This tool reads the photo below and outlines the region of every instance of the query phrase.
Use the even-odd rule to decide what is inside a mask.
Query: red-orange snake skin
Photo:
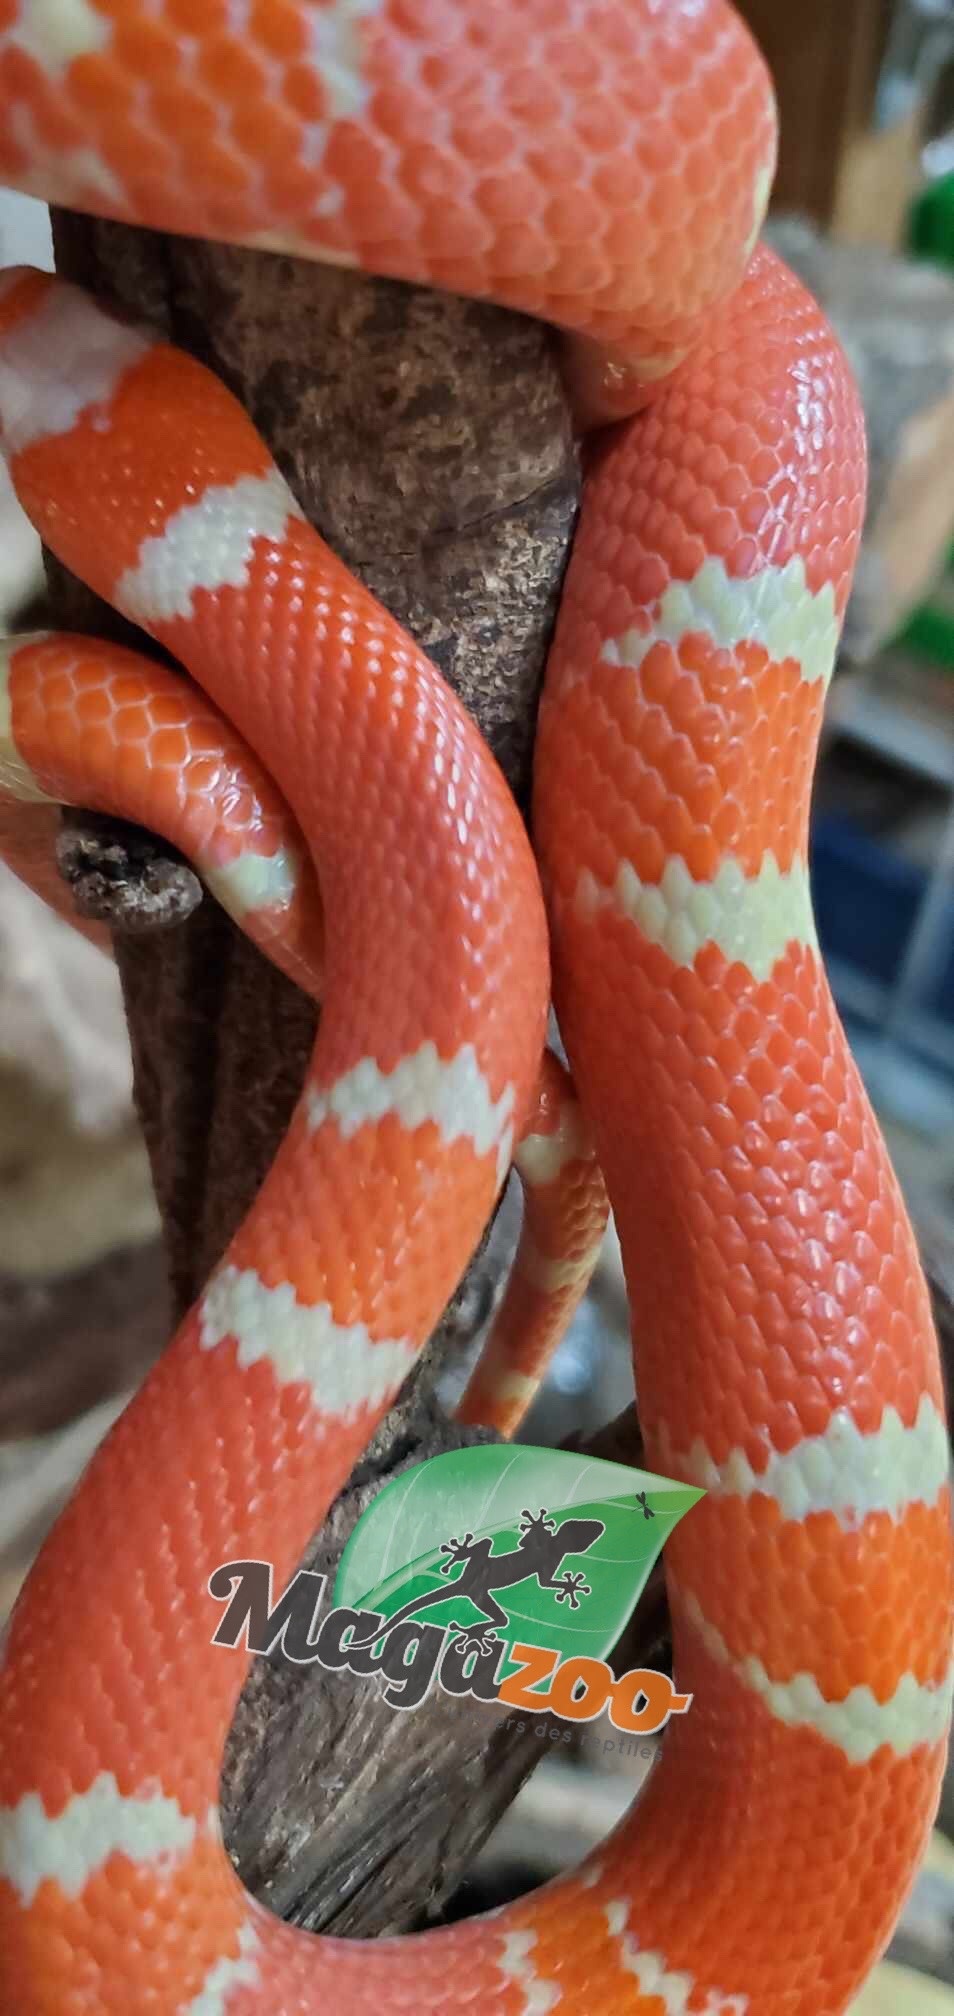
[[[950,1713],[952,1592],[948,1452],[930,1307],[907,1214],[828,992],[813,928],[805,853],[812,758],[861,526],[865,456],[857,394],[838,345],[803,287],[756,241],[775,163],[772,91],[748,33],[721,0],[0,0],[0,182],[96,213],[322,259],[493,299],[561,326],[580,410],[621,420],[595,447],[540,708],[531,850],[507,789],[473,725],[421,652],[313,534],[248,419],[207,371],[60,282],[19,269],[0,275],[0,435],[20,498],[55,554],[187,667],[198,686],[91,639],[33,638],[0,646],[0,787],[8,796],[105,806],[177,838],[233,914],[326,1004],[300,1106],[258,1201],[157,1369],[106,1443],[38,1559],[13,1616],[0,1667],[0,1974],[10,2016],[817,2016],[840,2016],[888,1939],[932,1822]],[[219,1762],[247,1659],[212,1646],[208,1575],[226,1560],[267,1558],[281,1587],[432,1329],[475,1247],[522,1134],[546,1185],[583,1149],[573,1128],[534,1118],[549,988],[543,881],[560,1027],[618,1221],[631,1308],[648,1465],[706,1488],[666,1550],[678,1680],[692,1695],[634,1812],[583,1868],[493,1916],[407,1941],[315,1940],[274,1921],[240,1887],[219,1838]]]

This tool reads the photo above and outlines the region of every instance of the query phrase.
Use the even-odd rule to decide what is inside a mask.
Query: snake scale
[[[9,798],[101,804],[170,833],[255,938],[325,1002],[318,1042],[287,1137],[248,1219],[44,1546],[14,1612],[0,1664],[0,1971],[11,2016],[454,2016],[840,2016],[890,1935],[934,1812],[951,1707],[952,1562],[944,1406],[928,1297],[900,1192],[832,1005],[813,928],[805,846],[814,749],[861,529],[864,431],[849,368],[814,301],[758,238],[776,158],[773,93],[748,31],[720,0],[0,0],[0,182],[85,211],[327,261],[490,299],[558,326],[580,419],[609,425],[595,444],[540,705],[531,845],[494,761],[434,667],[312,531],[246,415],[203,367],[59,281],[17,268],[0,276],[0,437],[21,500],[53,552],[184,666],[188,679],[86,638],[11,639],[0,655],[0,787]],[[409,1940],[316,1940],[278,1923],[244,1893],[221,1846],[219,1759],[246,1663],[209,1645],[207,1576],[220,1561],[264,1557],[285,1580],[441,1313],[480,1237],[521,1136],[544,1190],[581,1154],[578,1132],[538,1104],[551,965],[560,1026],[622,1239],[648,1464],[706,1489],[666,1550],[678,1683],[694,1695],[634,1811],[583,1867],[495,1915]]]

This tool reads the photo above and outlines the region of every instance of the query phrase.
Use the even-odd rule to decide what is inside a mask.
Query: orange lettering
[[[562,1717],[576,1721],[591,1721],[603,1711],[614,1685],[613,1674],[606,1662],[578,1655],[562,1663],[555,1676],[550,1691],[550,1704],[554,1711]],[[580,1696],[576,1691],[582,1687],[584,1691]]]
[[[510,1656],[521,1661],[521,1670],[506,1677],[498,1689],[498,1699],[507,1705],[537,1713],[546,1711],[551,1705],[548,1689],[541,1694],[528,1691],[552,1673],[558,1659],[557,1651],[524,1644],[513,1644]]]
[[[648,1669],[637,1669],[624,1675],[616,1684],[610,1707],[610,1720],[614,1727],[631,1733],[652,1734],[664,1728],[671,1714],[684,1714],[691,1704],[693,1696],[677,1694],[668,1676]]]

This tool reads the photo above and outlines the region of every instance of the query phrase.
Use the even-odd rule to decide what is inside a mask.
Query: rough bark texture
[[[473,712],[525,807],[537,694],[577,503],[578,464],[549,336],[538,325],[494,309],[297,262],[167,239],[59,213],[53,222],[59,270],[163,327],[222,374],[253,414],[312,522],[427,648]],[[224,1779],[229,1839],[244,1876],[286,1915],[363,1934],[410,1923],[424,1903],[445,1895],[532,1760],[526,1739],[516,1748],[491,1711],[439,1701],[403,1718],[384,1708],[369,1685],[258,1661],[232,1732]],[[171,860],[115,829],[72,819],[63,849],[84,910],[113,923],[132,1035],[137,1089],[164,1223],[177,1306],[188,1304],[249,1204],[269,1164],[299,1088],[315,1025],[314,1009],[246,944],[208,898],[174,931],[154,928],[183,917],[195,901],[194,877]],[[319,1541],[322,1559],[335,1554],[368,1496],[398,1463],[433,1453],[458,1438],[432,1402],[427,1370],[411,1382]],[[55,565],[48,571],[56,621],[127,638],[128,629]],[[480,1291],[470,1279],[427,1359],[466,1325]]]

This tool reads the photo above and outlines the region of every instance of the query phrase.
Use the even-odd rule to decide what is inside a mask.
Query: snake
[[[777,156],[773,88],[747,27],[719,0],[0,0],[0,183],[96,215],[330,263],[491,301],[553,325],[586,452],[582,503],[545,672],[534,759],[532,840],[477,728],[427,657],[314,532],[243,408],[204,365],[60,279],[18,268],[0,276],[0,439],[19,498],[51,551],[183,671],[81,636],[6,640],[0,665],[0,795],[25,807],[99,803],[172,833],[244,929],[324,1004],[316,1045],[287,1135],[247,1219],[45,1542],[13,1611],[0,1660],[0,1971],[10,2016],[455,2016],[841,2016],[889,1940],[933,1822],[951,1712],[952,1547],[944,1397],[929,1295],[897,1180],[835,1009],[813,923],[807,852],[811,773],[864,515],[865,433],[851,370],[819,307],[760,236]],[[545,1188],[582,1153],[579,1132],[540,1092],[550,989],[579,1104],[607,1185],[623,1255],[647,1464],[704,1492],[666,1544],[677,1684],[690,1694],[632,1811],[578,1868],[492,1914],[413,1936],[354,1942],[284,1926],[245,1891],[223,1847],[218,1807],[220,1761],[248,1655],[212,1646],[207,1578],[222,1561],[266,1559],[283,1585],[433,1328],[486,1228],[518,1143]],[[503,1359],[520,1352],[519,1292]],[[464,1412],[486,1415],[477,1372]]]

